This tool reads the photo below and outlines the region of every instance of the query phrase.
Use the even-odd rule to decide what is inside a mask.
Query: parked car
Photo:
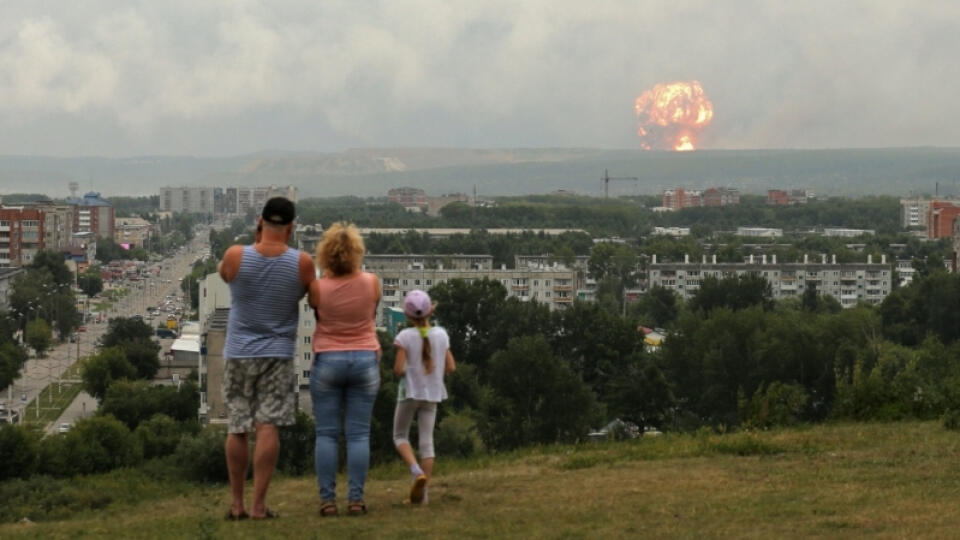
[[[86,326],[82,325],[77,328],[77,332],[86,332]]]
[[[68,423],[61,423],[58,429],[59,434],[60,433],[67,433],[72,428],[72,424]]]

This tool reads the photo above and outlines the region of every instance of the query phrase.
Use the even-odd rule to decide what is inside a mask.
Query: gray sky
[[[674,2],[554,0],[492,1],[275,1],[157,0],[7,1],[0,4],[0,154],[121,156],[147,154],[229,155],[268,149],[328,151],[371,146],[544,147],[550,146],[637,147],[634,98],[655,83],[699,79],[714,106],[714,118],[700,141],[704,148],[960,146],[960,125],[955,103],[960,83],[960,3],[944,1]]]

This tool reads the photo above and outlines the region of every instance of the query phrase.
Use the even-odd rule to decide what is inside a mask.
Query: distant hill
[[[0,156],[0,193],[40,192],[59,197],[67,195],[67,183],[77,181],[81,191],[95,190],[107,195],[153,195],[163,185],[246,185],[292,184],[299,187],[302,196],[384,195],[389,188],[406,185],[421,187],[431,194],[471,192],[475,186],[482,195],[512,195],[549,192],[562,189],[590,195],[601,195],[604,168],[613,176],[638,177],[639,183],[621,182],[611,184],[611,194],[657,193],[665,187],[682,186],[696,188],[723,185],[739,188],[746,193],[761,193],[770,188],[806,188],[825,195],[848,195],[933,193],[939,183],[940,193],[960,194],[960,149],[918,148],[814,150],[711,150],[683,153],[575,148],[509,149],[408,148],[366,148],[335,153],[269,152],[218,158],[148,156],[116,159]]]

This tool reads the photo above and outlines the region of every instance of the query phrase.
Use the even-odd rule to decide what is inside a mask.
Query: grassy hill
[[[0,538],[110,537],[115,538],[195,538],[424,537],[606,538],[627,537],[771,537],[954,537],[960,529],[960,436],[933,423],[823,425],[796,430],[720,435],[673,435],[622,442],[537,448],[491,457],[460,461],[440,460],[428,507],[405,507],[406,473],[399,463],[373,469],[367,488],[368,516],[321,519],[316,514],[318,504],[313,477],[279,478],[273,484],[269,503],[282,517],[268,522],[226,522],[222,518],[229,501],[226,487],[194,487],[160,499],[111,503],[101,510],[83,512],[63,521],[0,525]]]

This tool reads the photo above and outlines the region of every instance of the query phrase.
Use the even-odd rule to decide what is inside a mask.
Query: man
[[[278,517],[265,503],[268,485],[276,465],[279,448],[278,426],[294,424],[296,372],[294,361],[299,314],[298,303],[316,276],[311,256],[286,246],[292,234],[295,206],[289,199],[277,197],[268,200],[258,220],[258,231],[254,244],[249,246],[234,245],[227,249],[219,266],[219,273],[230,288],[231,306],[223,355],[225,359],[223,391],[228,413],[228,432],[225,448],[232,495],[232,506],[226,517],[232,520],[249,518],[256,519]],[[254,493],[249,515],[244,504],[244,484],[248,462],[248,434],[256,432],[256,443],[253,457]]]

